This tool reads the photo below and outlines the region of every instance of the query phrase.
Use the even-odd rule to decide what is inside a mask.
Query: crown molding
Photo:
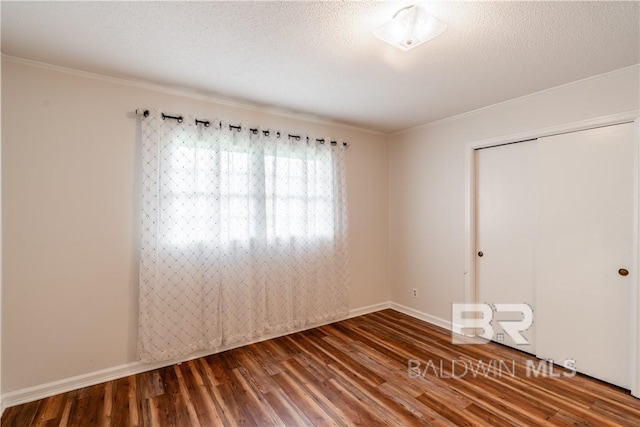
[[[637,75],[640,75],[640,64],[633,64],[633,65],[610,71],[570,82],[528,94],[522,96],[486,106],[476,109],[434,121],[418,125],[389,134],[390,137],[397,136],[432,127],[461,119],[473,116],[482,112],[523,100],[567,87],[570,87],[587,81],[600,79],[606,77],[631,72],[635,69]]]
[[[67,74],[85,78],[119,84],[186,98],[192,99],[244,110],[262,113],[275,116],[327,126],[376,135],[387,136],[387,133],[321,118],[310,114],[286,110],[276,107],[266,107],[215,96],[194,90],[190,90],[178,87],[153,83],[147,81],[123,78],[61,66],[51,64],[2,53],[2,60],[14,63]]]

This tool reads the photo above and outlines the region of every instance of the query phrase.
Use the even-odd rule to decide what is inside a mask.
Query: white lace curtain
[[[331,144],[327,137],[322,144],[314,137],[297,139],[272,131],[230,128],[226,123],[212,122],[211,127],[196,123],[194,118],[184,117],[181,123],[151,110],[147,117],[141,117],[142,139],[142,203],[138,359],[145,362],[169,360],[200,350],[247,342],[268,334],[286,332],[302,327],[341,318],[348,313],[348,270],[347,217],[344,154],[343,143]]]

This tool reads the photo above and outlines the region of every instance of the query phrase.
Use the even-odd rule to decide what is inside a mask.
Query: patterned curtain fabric
[[[343,144],[320,143],[313,137],[291,138],[285,133],[254,131],[245,126],[235,130],[225,123],[214,122],[208,127],[187,116],[181,123],[153,111],[142,119],[142,203],[138,359],[144,362],[169,360],[203,349],[215,349],[224,345],[247,342],[268,334],[292,331],[297,328],[343,318],[348,312],[348,269],[347,216],[344,156]]]

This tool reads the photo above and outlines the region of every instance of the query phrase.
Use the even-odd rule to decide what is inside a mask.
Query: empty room
[[[446,1],[424,2],[372,1],[0,1],[1,33],[0,426],[66,426],[640,426],[640,1]]]

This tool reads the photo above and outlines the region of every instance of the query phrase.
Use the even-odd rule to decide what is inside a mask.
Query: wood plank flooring
[[[402,426],[426,425],[499,426],[575,425],[580,426],[640,426],[640,402],[624,390],[581,375],[566,379],[557,367],[560,378],[527,376],[527,360],[537,360],[522,353],[496,344],[478,345],[452,345],[448,331],[391,310],[379,312],[133,376],[128,377],[6,409],[1,421],[1,426],[266,426],[277,425],[300,426],[375,426],[379,425]],[[408,373],[409,360],[420,367]],[[485,370],[494,361],[493,369]]]

